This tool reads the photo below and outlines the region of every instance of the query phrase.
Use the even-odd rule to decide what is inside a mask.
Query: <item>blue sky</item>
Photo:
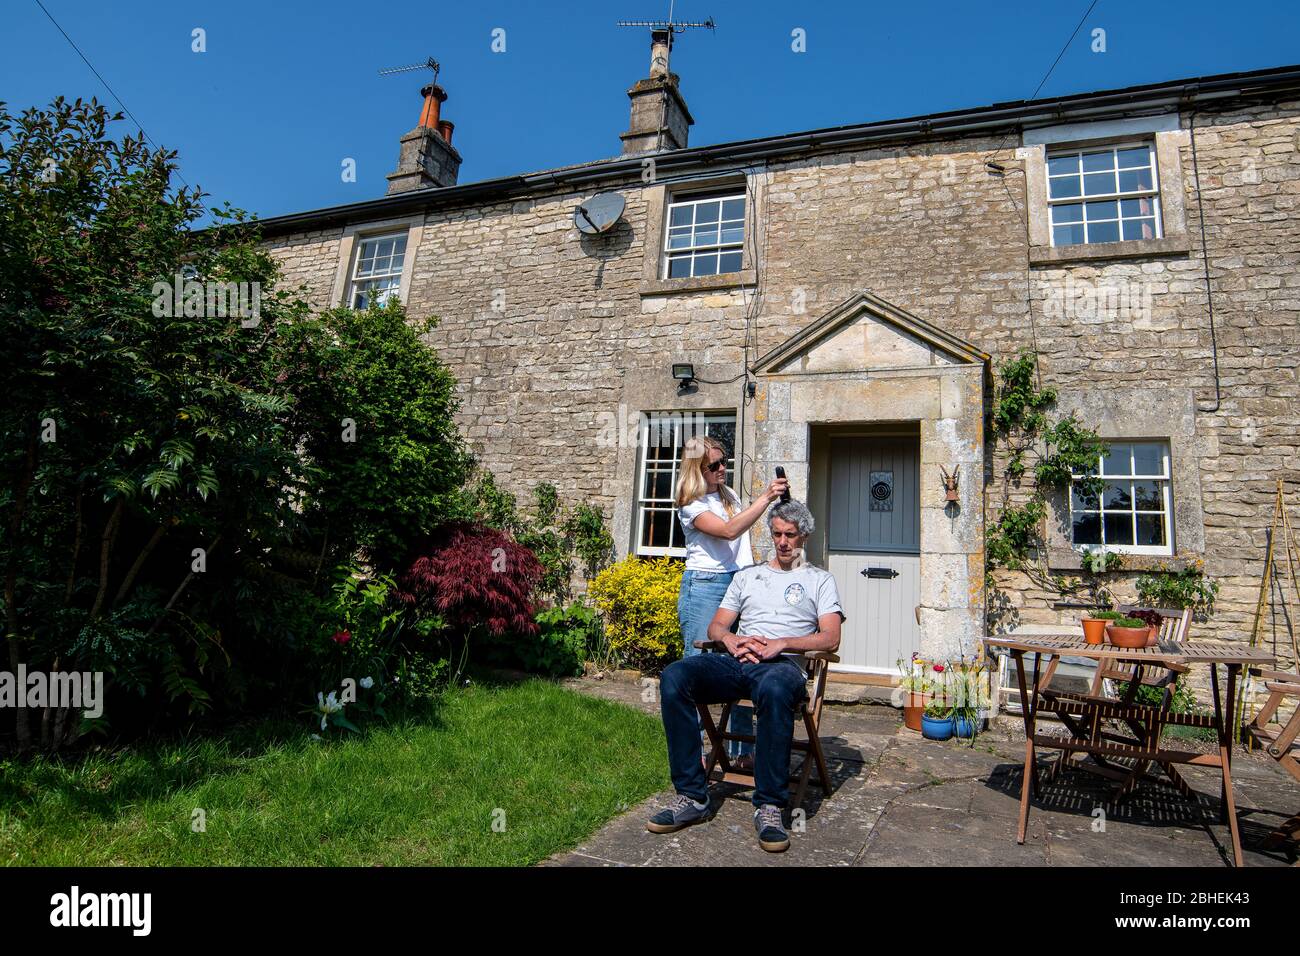
[[[183,179],[262,217],[379,197],[395,164],[399,136],[417,124],[423,73],[380,78],[378,69],[437,58],[450,96],[442,115],[456,124],[454,139],[464,158],[461,183],[616,156],[628,119],[627,88],[648,72],[648,31],[614,26],[617,19],[656,19],[667,14],[668,0],[443,3],[386,0],[382,3],[307,2],[42,0],[155,142],[179,151]],[[717,31],[690,31],[674,47],[673,65],[694,118],[691,146],[1023,99],[1032,94],[1089,5],[1089,0],[1007,0],[1003,2],[770,2],[763,0],[677,0],[677,19],[716,18]],[[1209,0],[1100,0],[1039,95],[1050,96],[1300,62],[1300,4],[1291,1],[1222,3]],[[55,95],[112,98],[33,0],[7,0],[0,42],[0,92],[12,110],[47,104]],[[357,182],[341,181],[343,159],[356,160]],[[206,30],[207,52],[192,52],[194,28]],[[806,31],[806,53],[791,50],[794,29]],[[1105,30],[1105,52],[1092,52],[1094,29]],[[504,30],[505,52],[492,52],[493,30]]]

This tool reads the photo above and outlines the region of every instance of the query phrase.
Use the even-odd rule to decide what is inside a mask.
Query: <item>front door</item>
[[[912,436],[869,437],[845,436],[831,438],[829,447],[828,564],[840,594],[846,616],[837,669],[865,673],[896,673],[898,660],[908,660],[921,643],[916,611],[920,598],[919,438]]]

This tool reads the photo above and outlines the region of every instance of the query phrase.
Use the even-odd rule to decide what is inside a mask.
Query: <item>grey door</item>
[[[895,673],[897,660],[907,660],[919,646],[920,635],[914,611],[920,600],[919,573],[919,437],[837,437],[831,439],[828,514],[828,565],[843,601],[846,618],[839,655],[843,659],[839,669],[869,673]]]

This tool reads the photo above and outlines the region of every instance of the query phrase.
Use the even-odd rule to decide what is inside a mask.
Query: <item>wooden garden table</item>
[[[1088,768],[1122,782],[1115,800],[1131,790],[1152,763],[1160,767],[1182,794],[1191,791],[1174,766],[1179,763],[1220,767],[1222,781],[1220,819],[1229,825],[1236,867],[1243,863],[1231,778],[1232,722],[1235,711],[1238,680],[1242,667],[1273,664],[1275,657],[1262,650],[1224,641],[1162,641],[1155,646],[1132,649],[1086,643],[1075,629],[1053,633],[1016,633],[985,639],[986,648],[1007,651],[1015,660],[1026,738],[1017,842],[1024,844],[1031,792],[1041,793],[1034,748],[1039,746],[1062,751],[1048,778],[1054,777],[1075,752],[1088,755],[1097,766]],[[1210,664],[1214,715],[1176,714],[1162,707],[1137,703],[1134,699],[1141,685],[1143,668]],[[1107,660],[1134,665],[1133,677],[1122,700],[1098,695],[1062,693],[1046,687],[1062,655],[1096,659],[1101,667]],[[1171,750],[1161,745],[1162,728],[1172,725],[1215,728],[1219,743],[1217,755]],[[1069,738],[1037,733],[1036,723],[1039,713],[1054,713],[1069,731]],[[1035,654],[1031,692],[1027,692],[1024,654]],[[1105,720],[1123,722],[1134,735],[1130,737],[1105,729]],[[1132,758],[1132,768],[1113,763],[1112,758]],[[1221,664],[1227,671],[1221,688],[1218,673]]]

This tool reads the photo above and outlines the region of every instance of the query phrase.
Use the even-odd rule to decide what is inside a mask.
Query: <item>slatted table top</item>
[[[986,639],[985,644],[989,647],[1018,650],[1046,655],[1065,655],[1097,659],[1112,658],[1134,661],[1259,665],[1275,663],[1275,656],[1260,648],[1254,648],[1238,643],[1218,640],[1160,641],[1155,646],[1138,648],[1122,648],[1107,644],[1087,644],[1074,628],[1067,633],[1063,627],[1060,634],[1011,633]]]

